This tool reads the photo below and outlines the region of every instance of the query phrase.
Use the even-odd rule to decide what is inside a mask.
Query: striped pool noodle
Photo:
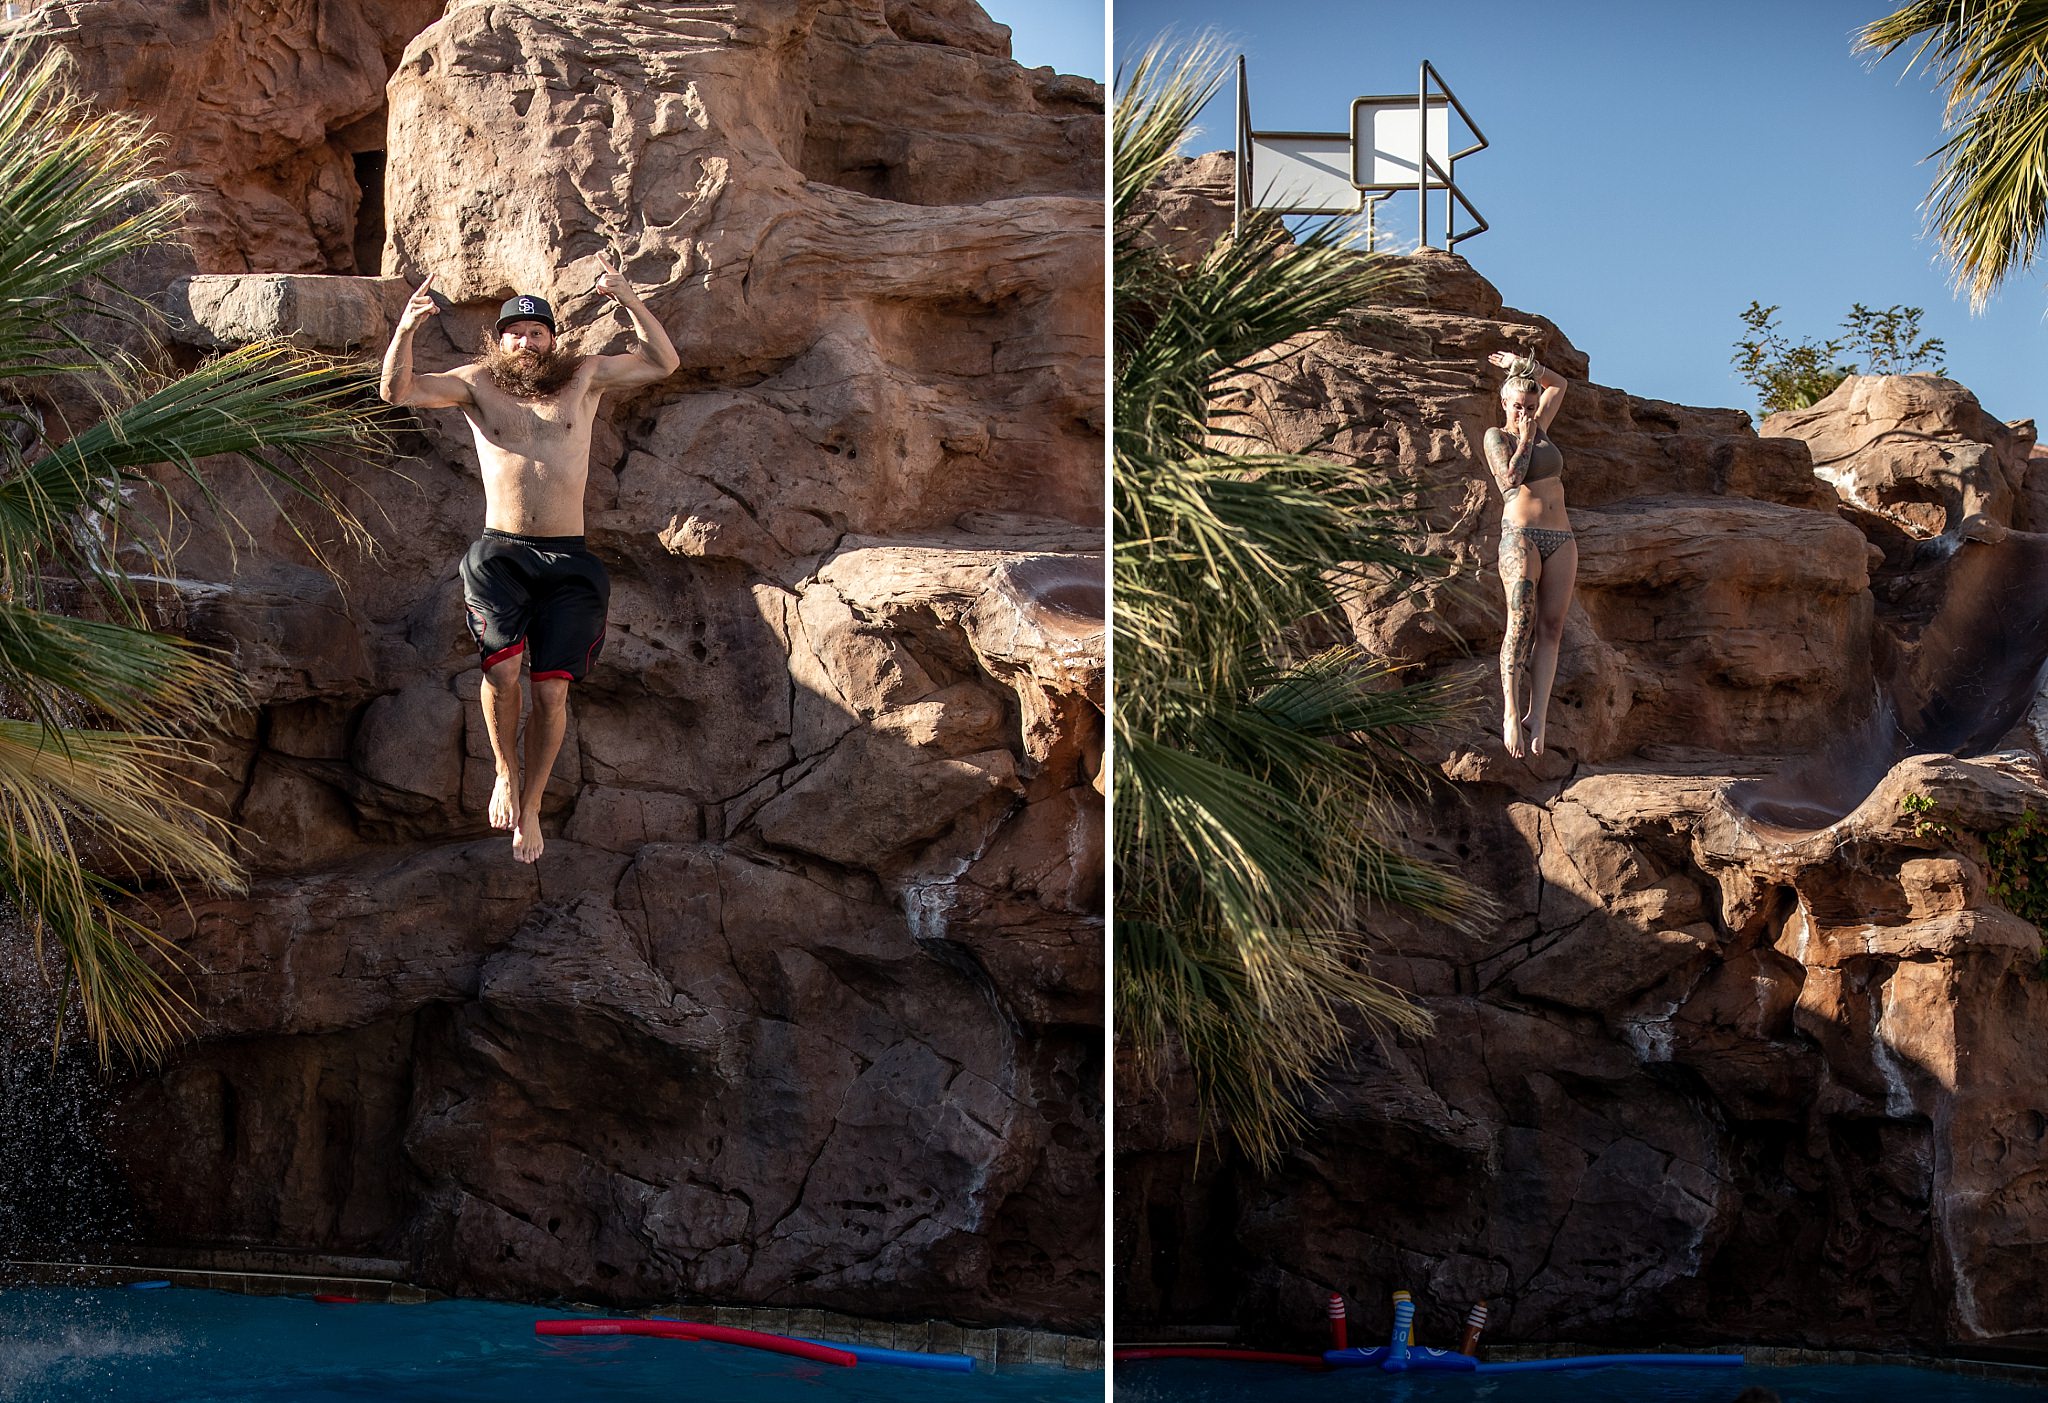
[[[1405,1368],[1412,1336],[1415,1307],[1410,1293],[1403,1290],[1394,1292],[1394,1323],[1390,1346],[1390,1353],[1385,1367],[1397,1370]]]
[[[1468,1315],[1464,1333],[1458,1352],[1468,1355],[1476,1356],[1478,1342],[1488,1319],[1488,1311],[1486,1302],[1482,1300],[1474,1304]]]

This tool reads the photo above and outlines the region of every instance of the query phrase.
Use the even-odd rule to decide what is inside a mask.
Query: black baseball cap
[[[554,315],[548,302],[542,298],[525,295],[518,295],[506,300],[495,328],[501,332],[509,323],[524,320],[542,321],[552,333],[557,330]]]

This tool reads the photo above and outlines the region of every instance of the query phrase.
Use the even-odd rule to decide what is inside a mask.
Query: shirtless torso
[[[541,298],[517,297],[505,305],[488,359],[430,375],[412,373],[412,336],[423,319],[439,314],[425,280],[408,303],[384,360],[381,394],[391,404],[459,409],[468,421],[478,452],[485,499],[485,531],[460,563],[467,620],[483,666],[482,700],[497,773],[487,813],[492,826],[512,831],[514,857],[532,863],[543,851],[539,806],[566,728],[568,684],[583,678],[602,645],[609,595],[609,578],[583,541],[583,503],[595,415],[604,391],[650,384],[671,374],[679,362],[671,341],[619,270],[601,261],[597,288],[617,300],[633,324],[640,343],[628,354],[581,357],[565,375],[549,366],[556,342],[552,311]],[[522,757],[515,743],[522,709],[521,664],[530,666],[534,697]]]
[[[499,531],[536,536],[572,536],[584,533],[583,507],[593,425],[599,400],[607,385],[599,383],[599,361],[626,357],[585,357],[568,383],[547,398],[527,401],[498,388],[481,366],[463,366],[449,373],[467,383],[471,398],[458,406],[469,423],[478,452],[485,499],[485,527]]]

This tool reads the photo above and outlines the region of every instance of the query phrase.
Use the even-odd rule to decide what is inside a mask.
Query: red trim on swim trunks
[[[487,655],[482,659],[481,667],[487,670],[507,658],[519,655],[523,652],[526,646],[526,640],[522,639],[508,647]]]
[[[549,670],[532,672],[530,677],[535,681],[560,678],[575,680],[573,672],[567,670]]]

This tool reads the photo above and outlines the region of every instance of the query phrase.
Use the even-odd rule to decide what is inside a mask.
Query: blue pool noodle
[[[960,1372],[973,1372],[976,1363],[972,1356],[923,1353],[832,1341],[805,1339],[806,1343],[819,1344],[853,1353],[859,1361],[894,1365],[903,1367]]]
[[[1554,1371],[1628,1365],[1663,1367],[1737,1367],[1745,1361],[1741,1354],[1624,1354],[1583,1356],[1502,1363],[1479,1363],[1471,1357],[1453,1352],[1413,1347],[1402,1362],[1396,1364],[1390,1346],[1368,1349],[1327,1350],[1322,1357],[1330,1367],[1377,1367],[1393,1371],[1468,1372],[1488,1373]]]
[[[1394,1306],[1394,1324],[1387,1357],[1382,1363],[1382,1368],[1392,1371],[1405,1370],[1408,1366],[1410,1350],[1409,1339],[1412,1330],[1415,1308],[1412,1299],[1401,1292]]]
[[[1617,1354],[1479,1364],[1475,1372],[1486,1373],[1553,1371],[1593,1367],[1633,1365],[1663,1367],[1740,1367],[1744,1362],[1744,1355],[1738,1354]]]

